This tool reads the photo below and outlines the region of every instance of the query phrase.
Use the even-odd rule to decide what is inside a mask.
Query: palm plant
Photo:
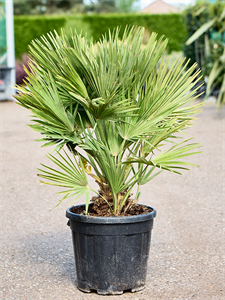
[[[87,214],[90,197],[90,191],[95,191],[109,206],[110,214],[117,215],[127,209],[131,202],[137,202],[140,194],[139,187],[147,183],[164,170],[180,174],[180,170],[187,170],[190,163],[179,160],[195,153],[200,144],[190,143],[190,138],[186,139],[174,133],[183,133],[183,130],[190,126],[195,115],[199,110],[200,104],[193,103],[196,96],[196,91],[191,89],[195,86],[199,71],[195,72],[196,64],[186,71],[187,62],[183,59],[178,59],[169,70],[168,63],[161,59],[168,41],[162,37],[157,41],[157,34],[152,33],[145,49],[141,49],[144,31],[143,27],[134,27],[125,30],[122,39],[118,38],[119,30],[118,28],[95,44],[87,42],[85,38],[75,32],[71,35],[72,45],[63,33],[59,36],[56,32],[33,42],[30,48],[30,71],[26,70],[27,74],[26,87],[17,86],[19,93],[16,97],[20,105],[32,111],[34,124],[30,125],[32,129],[40,132],[44,136],[39,140],[44,141],[44,146],[54,145],[56,152],[48,155],[51,161],[56,164],[57,169],[44,165],[39,176],[48,180],[44,183],[60,186],[66,189],[61,191],[64,195],[60,202],[70,197],[74,200],[86,193],[86,212]],[[87,175],[93,177],[101,189],[97,192],[89,186]],[[130,199],[131,191],[137,184],[137,192],[133,200]],[[68,146],[70,152],[63,150],[64,146]],[[160,149],[166,143],[166,148]]]

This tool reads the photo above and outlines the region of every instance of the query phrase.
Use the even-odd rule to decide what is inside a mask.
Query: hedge
[[[20,58],[22,54],[28,52],[28,45],[33,39],[38,38],[42,35],[54,30],[54,29],[59,32],[62,27],[65,27],[67,34],[69,27],[76,28],[79,32],[82,28],[83,31],[88,33],[88,36],[93,36],[94,41],[97,41],[104,34],[108,32],[108,29],[112,29],[117,26],[121,26],[121,36],[127,24],[144,26],[150,32],[158,32],[159,36],[164,35],[169,38],[168,49],[169,52],[174,51],[181,51],[186,37],[186,33],[185,26],[182,20],[182,16],[178,14],[158,15],[134,14],[99,14],[97,15],[82,15],[68,16],[64,15],[56,16],[15,16],[14,18],[16,58]]]
[[[32,40],[38,38],[42,35],[54,30],[58,31],[65,26],[66,22],[66,17],[64,16],[15,16],[14,19],[15,44],[15,54],[17,58],[21,57],[23,53],[28,53],[28,46]]]
[[[149,32],[158,32],[159,36],[164,35],[169,38],[168,49],[169,52],[174,51],[181,51],[187,35],[184,23],[181,14],[164,14],[160,15],[138,14],[106,14],[104,15],[87,15],[83,17],[84,22],[90,23],[89,24],[90,29],[91,27],[92,35],[95,41],[97,40],[110,29],[112,29],[117,26],[121,26],[121,36],[127,24],[144,26]]]

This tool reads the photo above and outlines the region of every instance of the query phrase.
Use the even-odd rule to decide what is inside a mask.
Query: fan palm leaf
[[[87,42],[85,38],[75,32],[71,37],[71,45],[63,32],[59,35],[55,32],[32,42],[30,49],[30,72],[27,71],[26,87],[18,87],[19,93],[16,97],[20,105],[30,110],[32,114],[32,121],[31,128],[40,132],[45,146],[52,145],[56,147],[59,158],[52,154],[48,156],[56,168],[43,165],[40,176],[48,181],[44,182],[65,188],[63,200],[71,197],[76,198],[86,194],[86,211],[87,213],[91,188],[88,186],[87,175],[95,179],[101,190],[96,193],[108,203],[113,214],[119,215],[131,192],[132,188],[137,184],[138,188],[135,201],[139,198],[139,187],[148,182],[164,170],[180,174],[181,170],[185,170],[193,164],[183,161],[184,157],[198,153],[197,149],[199,145],[182,139],[183,131],[191,125],[195,115],[200,109],[200,105],[193,102],[197,95],[194,89],[199,73],[194,65],[186,71],[187,63],[183,58],[175,61],[172,67],[168,68],[168,63],[161,59],[168,41],[162,37],[157,40],[157,34],[152,33],[145,49],[141,48],[144,31],[142,27],[127,27],[120,41],[118,28],[95,44]],[[70,148],[70,154],[61,155],[59,150],[66,145]],[[103,190],[107,188],[110,192],[107,196]],[[113,208],[109,203],[111,198],[113,202]]]

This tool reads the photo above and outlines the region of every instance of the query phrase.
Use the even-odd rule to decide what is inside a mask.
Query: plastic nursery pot
[[[68,223],[72,231],[72,235],[77,275],[78,288],[82,291],[86,292],[97,291],[98,294],[121,294],[126,290],[133,292],[139,291],[145,287],[145,283],[147,272],[147,262],[149,254],[151,235],[151,231],[153,227],[153,220],[156,215],[156,211],[153,207],[151,213],[134,216],[124,217],[88,217],[84,215],[79,215],[71,212],[72,207],[66,210],[66,217],[70,219]]]

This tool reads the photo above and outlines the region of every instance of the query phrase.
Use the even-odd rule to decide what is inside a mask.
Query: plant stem
[[[118,198],[116,193],[112,193],[114,206],[114,215],[117,215],[118,214],[118,210],[117,212],[118,208]]]
[[[111,213],[113,214],[114,213],[111,206],[105,197],[100,194],[96,191],[94,189],[90,188],[90,190],[94,192],[100,196],[108,205]]]
[[[105,138],[105,136],[103,130],[102,125],[100,120],[97,120],[97,125],[98,131],[100,135],[101,140],[104,142]]]
[[[138,199],[139,191],[140,187],[139,183],[137,189],[137,190],[134,202],[136,202]]]

